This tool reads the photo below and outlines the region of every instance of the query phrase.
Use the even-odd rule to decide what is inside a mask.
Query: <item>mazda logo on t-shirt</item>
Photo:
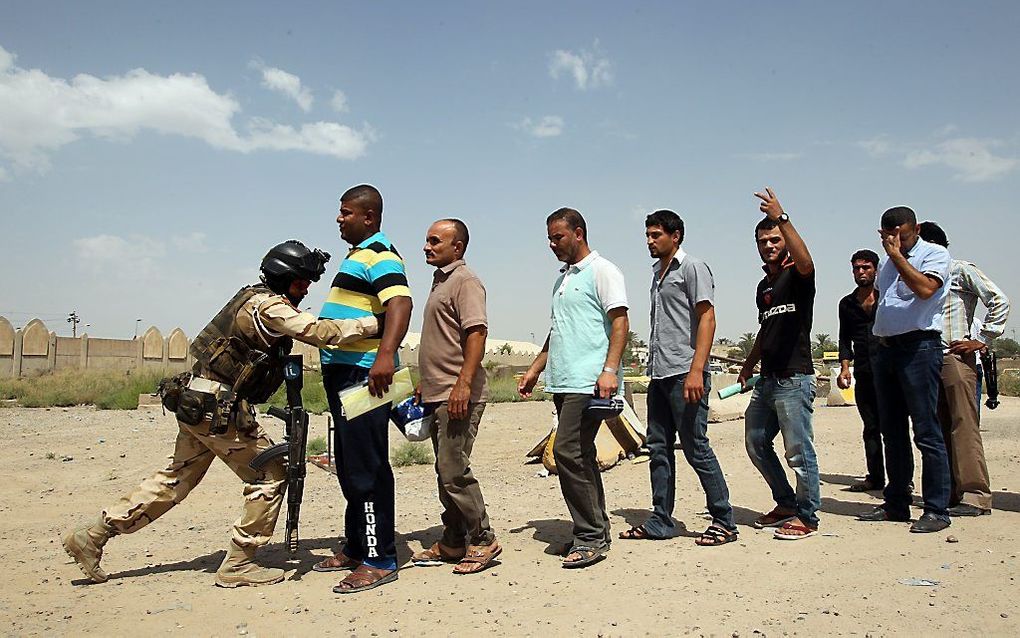
[[[761,316],[760,322],[777,315],[797,312],[796,304],[791,303],[774,307],[763,313]]]

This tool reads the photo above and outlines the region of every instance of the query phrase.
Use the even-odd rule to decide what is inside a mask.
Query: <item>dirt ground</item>
[[[166,461],[176,433],[174,420],[157,412],[102,412],[89,409],[0,409],[0,476],[6,491],[0,505],[1,626],[7,635],[61,634],[247,636],[308,635],[330,632],[362,636],[409,635],[647,635],[873,635],[945,633],[1020,635],[1018,600],[1020,513],[1020,399],[1005,398],[998,411],[984,411],[985,445],[995,493],[994,516],[955,520],[948,534],[914,535],[904,523],[858,523],[853,516],[875,505],[877,496],[845,491],[864,466],[856,409],[816,407],[815,434],[823,480],[822,531],[826,534],[798,542],[780,542],[748,525],[757,513],[771,508],[769,492],[743,451],[742,421],[711,425],[710,434],[728,480],[740,530],[740,542],[717,548],[697,548],[690,536],[704,528],[704,498],[693,472],[680,460],[676,515],[690,535],[667,541],[616,541],[606,561],[586,570],[562,570],[550,547],[568,541],[570,526],[555,477],[536,477],[541,466],[524,464],[524,455],[549,427],[551,403],[497,404],[487,409],[475,449],[474,466],[488,502],[491,521],[505,550],[500,564],[476,576],[454,576],[448,568],[413,568],[406,564],[410,552],[439,538],[439,509],[431,466],[397,469],[398,548],[403,569],[397,582],[353,597],[332,594],[337,575],[310,572],[313,562],[335,550],[342,527],[342,501],[334,476],[310,465],[302,514],[302,548],[293,560],[281,547],[283,521],[263,558],[291,569],[287,582],[270,587],[227,590],[213,587],[213,573],[224,555],[231,522],[240,510],[241,486],[227,468],[218,462],[185,502],[139,533],[112,539],[103,562],[112,579],[90,586],[60,548],[59,536],[68,526],[88,519]],[[650,499],[647,464],[624,462],[604,475],[614,533],[644,520]],[[912,578],[937,580],[938,586],[908,586],[899,581]],[[312,436],[325,433],[325,418],[315,417]]]

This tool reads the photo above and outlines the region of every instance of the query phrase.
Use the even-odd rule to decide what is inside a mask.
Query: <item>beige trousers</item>
[[[219,456],[243,482],[243,512],[233,525],[232,541],[242,546],[256,547],[267,544],[272,536],[286,489],[284,464],[278,461],[267,466],[263,472],[255,472],[248,465],[255,455],[273,444],[260,427],[249,433],[239,433],[232,423],[225,434],[213,436],[209,434],[210,421],[206,420],[197,426],[190,426],[180,422],[174,453],[167,467],[146,478],[136,489],[103,512],[103,519],[118,533],[128,534],[139,530],[184,500],[191,490],[199,484],[215,458]]]
[[[490,545],[495,538],[490,526],[481,489],[470,468],[470,457],[485,407],[485,403],[469,403],[467,417],[462,419],[450,419],[446,402],[436,407],[432,435],[432,440],[435,456],[439,498],[443,507],[442,519],[444,526],[442,542],[445,546],[455,548],[465,547],[465,538],[470,545]]]
[[[980,430],[976,392],[977,377],[976,354],[959,355],[949,353],[944,356],[938,413],[949,456],[952,478],[952,491],[950,505],[962,503],[989,510],[992,505],[990,482]]]

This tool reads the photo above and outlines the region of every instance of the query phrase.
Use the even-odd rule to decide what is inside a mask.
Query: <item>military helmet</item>
[[[291,282],[296,279],[318,281],[325,270],[325,264],[330,260],[330,255],[319,249],[310,249],[298,240],[290,240],[274,246],[263,258],[260,269],[267,280]]]

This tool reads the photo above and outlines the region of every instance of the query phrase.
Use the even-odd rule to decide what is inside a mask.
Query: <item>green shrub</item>
[[[518,379],[512,375],[496,375],[488,379],[490,398],[491,403],[517,402],[539,400],[537,401],[551,400],[551,396],[543,391],[534,391],[531,397],[527,399],[521,398],[517,391],[518,383]]]
[[[999,380],[999,390],[1001,395],[1008,396],[1020,396],[1020,374],[1014,371],[1010,371],[1000,375]]]
[[[139,394],[154,392],[160,379],[170,373],[159,370],[106,371],[94,370],[64,369],[55,372],[15,379],[0,379],[0,398],[17,400],[18,404],[25,407],[62,407],[80,405],[94,405],[101,409],[137,409]]]
[[[327,450],[327,442],[325,436],[320,436],[307,441],[306,452],[309,455],[317,455],[325,453]]]
[[[305,371],[302,390],[302,398],[305,410],[314,414],[321,414],[328,411],[328,403],[322,381],[322,374],[317,371]],[[286,407],[287,403],[286,396],[286,386],[284,383],[265,405],[260,406],[261,411],[266,411],[270,406],[281,407]]]
[[[433,463],[433,458],[430,446],[424,442],[403,441],[396,446],[391,455],[391,462],[394,467],[402,467],[414,465],[427,465]]]

